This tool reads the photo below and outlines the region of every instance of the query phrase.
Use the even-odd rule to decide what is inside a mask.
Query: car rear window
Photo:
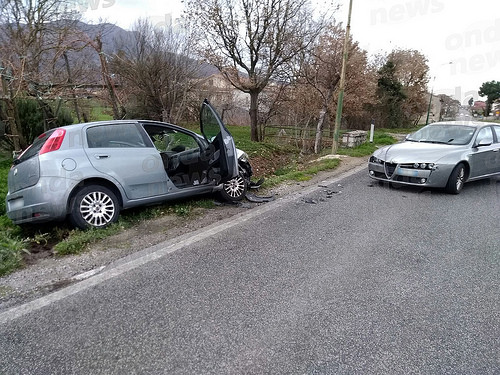
[[[14,162],[16,164],[22,163],[24,161],[29,159],[38,154],[41,149],[47,140],[50,136],[55,130],[55,128],[44,133],[37,137],[34,141]]]
[[[135,124],[131,123],[126,123],[122,124],[111,124],[95,126],[87,129],[87,140],[89,148],[112,148],[135,147],[146,147],[146,142]]]

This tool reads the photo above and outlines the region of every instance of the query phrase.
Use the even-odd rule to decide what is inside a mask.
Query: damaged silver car
[[[373,153],[369,160],[368,166],[369,176],[374,179],[394,183],[424,187],[443,188],[450,193],[458,195],[466,182],[487,178],[500,174],[500,124],[480,122],[454,121],[450,122],[439,122],[428,125],[414,133],[407,136],[404,142],[380,148]]]
[[[16,224],[43,222],[68,219],[74,226],[81,228],[93,227],[102,228],[116,221],[121,210],[201,194],[217,192],[225,199],[235,201],[243,199],[250,183],[252,172],[246,153],[236,148],[232,137],[213,107],[205,99],[200,110],[200,126],[202,135],[172,124],[142,120],[127,120],[84,123],[52,129],[41,135],[15,160],[8,176],[8,193],[6,199],[7,215]]]

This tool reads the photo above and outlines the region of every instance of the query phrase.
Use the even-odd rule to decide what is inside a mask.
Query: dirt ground
[[[26,267],[4,277],[0,278],[0,312],[16,305],[32,300],[82,279],[93,273],[98,272],[113,263],[138,251],[160,243],[164,241],[199,229],[216,222],[246,211],[266,203],[254,203],[245,201],[235,205],[229,204],[217,204],[215,208],[209,209],[197,209],[196,213],[186,218],[171,215],[148,221],[101,241],[87,249],[83,254],[61,257],[34,257]],[[341,164],[334,170],[321,172],[309,181],[301,182],[288,182],[268,190],[254,192],[259,196],[271,196],[276,199],[295,192],[346,172],[366,162],[367,158],[356,158],[341,156]]]

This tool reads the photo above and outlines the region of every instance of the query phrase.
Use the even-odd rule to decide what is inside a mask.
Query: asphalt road
[[[0,314],[0,374],[500,374],[500,178],[468,184],[459,196],[452,196],[442,192],[390,187],[371,182],[364,170],[339,181],[330,181],[327,187],[318,187],[302,195],[265,205],[229,222],[145,251],[133,260],[38,301]]]

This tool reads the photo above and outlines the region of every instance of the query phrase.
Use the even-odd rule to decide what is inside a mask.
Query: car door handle
[[[500,150],[500,149],[494,149],[493,152],[499,152]]]
[[[100,159],[105,159],[110,157],[109,155],[101,154],[95,154],[95,156],[94,154],[95,158],[99,160]]]

